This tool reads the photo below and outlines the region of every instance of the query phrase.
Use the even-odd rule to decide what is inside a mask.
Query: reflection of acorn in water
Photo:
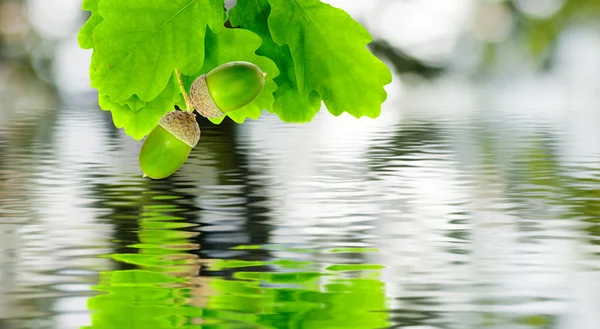
[[[265,80],[265,75],[258,66],[247,62],[231,62],[222,65],[214,69],[207,74],[201,76],[195,80],[190,89],[190,101],[198,113],[208,118],[215,118],[222,117],[225,113],[239,109],[251,103],[261,92],[264,86]]]
[[[154,179],[159,179],[167,177],[171,175],[180,168],[187,159],[192,149],[198,143],[200,136],[200,129],[193,113],[180,111],[176,110],[168,113],[160,119],[158,126],[153,129],[146,139],[140,152],[139,159],[139,163],[144,175]]]
[[[186,278],[185,283],[178,288],[190,288],[190,293],[187,304],[199,308],[205,308],[211,296],[215,295],[216,291],[211,287],[211,277],[200,276],[200,272],[203,267],[210,267],[212,260],[208,259],[200,259],[196,253],[192,254],[178,254],[166,255],[164,259],[171,261],[175,261],[181,264],[171,269],[168,274],[174,277]],[[192,318],[191,321],[194,324],[204,324],[204,318]],[[191,250],[199,250],[199,245],[193,244],[194,248],[184,248]],[[179,249],[185,246],[178,246]]]
[[[162,246],[172,248],[180,252],[163,255],[162,260],[173,263],[166,272],[169,276],[186,279],[175,284],[172,288],[189,288],[191,293],[188,297],[188,304],[200,308],[204,308],[208,301],[209,297],[215,293],[210,284],[210,277],[204,277],[199,275],[203,267],[204,268],[212,266],[213,259],[201,259],[198,254],[201,245],[194,243],[183,243],[185,244],[167,245]],[[199,234],[196,232],[187,236],[189,238],[193,238]],[[182,250],[195,251],[192,253],[181,253]],[[202,319],[193,319],[192,321],[200,323]]]
[[[216,279],[204,276],[197,276],[189,279],[189,283],[192,285],[191,294],[189,301],[189,305],[199,308],[205,308],[208,306],[210,298],[213,296],[218,296],[218,291],[214,289],[212,281]],[[204,318],[193,318],[191,323],[198,324],[204,324]]]

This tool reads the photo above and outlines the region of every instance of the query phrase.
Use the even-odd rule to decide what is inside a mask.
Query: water
[[[107,112],[77,107],[32,108],[30,103],[19,110],[27,119],[14,119],[0,131],[0,329],[242,328],[600,328],[600,135],[600,122],[595,111],[579,115],[566,111],[556,116],[484,109],[458,114],[444,108],[401,110],[394,103],[379,120],[359,121],[322,115],[308,125],[287,125],[270,116],[241,126],[202,124],[202,139],[185,166],[175,176],[159,181],[143,179],[136,163],[140,145],[113,127]]]

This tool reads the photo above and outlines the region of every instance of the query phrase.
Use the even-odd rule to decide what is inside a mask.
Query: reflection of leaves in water
[[[176,276],[149,270],[124,270],[103,273],[100,284],[94,289],[104,293],[90,299],[88,304],[92,314],[92,329],[115,328],[305,328],[383,328],[389,326],[383,283],[376,278],[366,276],[354,278],[345,278],[340,275],[327,275],[317,272],[236,272],[233,281],[215,277],[195,285],[196,278]]]
[[[296,280],[285,280],[281,273],[256,273],[254,280],[247,281],[215,280],[212,285],[217,293],[209,299],[206,309],[206,320],[228,322],[232,314],[245,314],[239,320],[248,323],[252,323],[264,328],[382,328],[388,325],[388,316],[385,312],[385,299],[383,283],[377,279],[365,278],[356,278],[348,279],[337,277],[322,285],[323,273],[300,273],[287,274],[287,279],[294,278]],[[298,286],[291,288],[268,288],[263,285],[284,283],[283,282]],[[242,271],[239,276],[248,279],[252,276]]]
[[[154,236],[158,234],[158,240],[168,241],[167,239],[159,237],[162,231],[171,234],[178,234],[171,225],[178,225],[192,223],[195,217],[194,212],[198,209],[192,205],[192,196],[186,193],[178,193],[176,186],[173,181],[167,179],[158,183],[141,179],[114,183],[100,183],[92,185],[90,194],[94,195],[95,201],[90,206],[99,209],[109,209],[110,212],[100,217],[110,221],[115,226],[114,240],[116,254],[136,254],[143,250],[137,243],[145,244],[144,240],[148,240],[148,244],[156,246],[157,240]],[[170,190],[171,200],[167,203],[160,199],[165,190]],[[119,268],[124,269],[136,268],[129,262],[119,262]],[[188,238],[186,234],[178,233],[183,236],[178,239]],[[169,227],[160,228],[165,225]]]
[[[383,283],[375,278],[348,278],[336,277],[323,284],[323,274],[314,272],[276,273],[239,272],[234,281],[216,278],[206,282],[209,287],[191,287],[185,279],[151,271],[128,270],[103,273],[101,284],[95,289],[105,293],[90,299],[89,306],[93,315],[93,328],[214,328],[383,328],[388,326],[388,316],[385,312],[385,297]],[[194,289],[204,289],[211,292],[205,305],[197,305]],[[290,284],[294,287],[268,287],[284,283]]]
[[[92,328],[99,329],[108,329],[125,328],[129,329],[144,328],[173,328],[182,327],[188,317],[201,317],[203,311],[185,304],[190,295],[190,288],[167,288],[168,284],[174,285],[180,281],[173,277],[165,274],[148,271],[130,270],[103,273],[100,285],[94,289],[106,293],[89,299],[88,306],[92,312]]]
[[[128,192],[123,195],[105,185],[100,188],[109,197],[105,204],[117,208],[107,216],[120,222],[135,222],[124,242],[125,247],[106,257],[128,264],[127,269],[103,272],[99,283],[94,289],[101,293],[89,300],[88,306],[92,314],[92,326],[88,329],[139,328],[322,328],[380,328],[388,326],[383,282],[367,273],[378,273],[379,265],[337,265],[338,272],[317,270],[316,264],[306,261],[276,259],[272,260],[238,259],[210,260],[212,277],[200,276],[202,266],[209,263],[199,259],[197,251],[201,246],[192,242],[197,234],[192,221],[186,218],[192,207],[186,194],[161,195]],[[360,252],[360,249],[341,249],[337,252]],[[346,271],[352,271],[354,278],[345,278]],[[259,245],[267,245],[263,237],[257,241]],[[220,276],[225,271],[230,279]],[[132,217],[138,213],[137,220]]]
[[[100,329],[117,328],[172,328],[183,327],[192,318],[202,317],[202,310],[190,305],[189,300],[193,297],[192,288],[203,289],[199,283],[193,279],[199,272],[201,264],[198,256],[187,252],[199,249],[199,245],[189,242],[197,233],[189,230],[196,225],[188,217],[198,209],[189,204],[190,196],[184,193],[173,193],[169,196],[162,193],[164,186],[155,191],[156,184],[150,183],[144,193],[135,192],[135,188],[113,190],[110,184],[99,188],[107,198],[104,204],[116,210],[107,216],[115,221],[116,226],[129,234],[120,242],[125,245],[115,253],[107,256],[123,264],[127,264],[126,270],[109,271],[101,273],[100,283],[93,289],[103,293],[90,299],[87,305],[92,312],[92,328]],[[136,224],[129,228],[121,227],[123,223]],[[124,195],[117,192],[129,191]],[[167,180],[163,184],[172,184]]]

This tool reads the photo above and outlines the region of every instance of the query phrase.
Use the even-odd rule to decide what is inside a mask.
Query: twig
[[[183,83],[180,71],[177,69],[175,70],[178,82],[180,88],[186,104],[186,111],[191,112],[195,111],[194,110],[193,106],[192,106],[184,86]]]

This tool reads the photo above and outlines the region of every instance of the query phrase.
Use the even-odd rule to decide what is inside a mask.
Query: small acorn
[[[205,117],[210,118],[215,118],[222,117],[225,113],[239,109],[253,101],[261,92],[264,86],[266,74],[262,72],[260,68],[254,64],[247,62],[241,62],[237,61],[224,64],[214,69],[207,74],[201,76],[195,80],[190,89],[190,100],[196,111]]]
[[[180,168],[186,161],[190,153],[192,148],[196,146],[200,138],[200,129],[192,112],[187,112],[175,110],[164,115],[160,120],[158,125],[150,133],[144,142],[139,155],[139,164],[145,176],[155,179],[161,179],[170,176]]]

